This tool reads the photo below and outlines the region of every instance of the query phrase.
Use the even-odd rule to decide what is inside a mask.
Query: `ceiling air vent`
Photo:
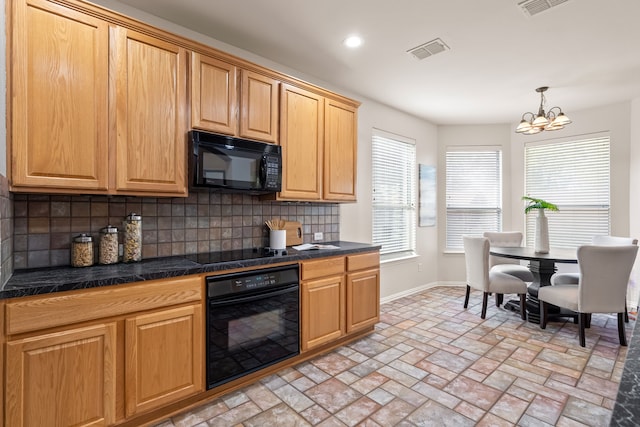
[[[449,47],[440,39],[438,38],[421,45],[406,51],[419,60],[421,60],[444,51],[449,50]]]
[[[528,16],[533,16],[537,14],[545,11],[551,8],[559,5],[568,1],[569,0],[526,0],[518,2],[518,4]]]

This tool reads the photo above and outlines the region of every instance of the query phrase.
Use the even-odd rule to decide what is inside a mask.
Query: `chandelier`
[[[527,135],[537,134],[544,130],[549,131],[562,129],[566,125],[571,123],[571,121],[562,111],[559,107],[552,107],[546,114],[544,110],[544,106],[546,99],[543,93],[549,89],[543,86],[536,89],[536,92],[540,93],[541,97],[540,105],[537,115],[531,112],[524,113],[520,122],[515,131],[517,133],[521,133]]]

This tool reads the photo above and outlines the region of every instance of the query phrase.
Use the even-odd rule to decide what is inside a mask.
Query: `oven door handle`
[[[298,289],[300,285],[296,284],[284,288],[259,294],[258,295],[244,296],[233,298],[228,298],[217,300],[209,300],[209,305],[210,307],[226,305],[240,303],[250,302],[272,297],[299,290]]]

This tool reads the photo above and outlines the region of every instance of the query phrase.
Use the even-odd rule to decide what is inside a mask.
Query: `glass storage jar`
[[[124,225],[125,231],[124,239],[123,262],[136,262],[141,260],[142,240],[142,232],[141,225],[142,219],[140,215],[135,213],[131,213],[125,218]]]
[[[113,264],[118,262],[118,228],[107,224],[107,226],[100,230],[101,236],[100,235],[99,254],[99,263],[104,265]]]
[[[93,240],[91,236],[83,233],[75,237],[72,242],[71,261],[71,265],[74,267],[85,267],[93,265],[94,260],[93,253]]]

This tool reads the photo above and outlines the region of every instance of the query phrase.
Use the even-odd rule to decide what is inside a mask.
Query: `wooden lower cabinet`
[[[346,323],[346,329],[348,333],[375,325],[379,321],[380,287],[379,251],[349,255],[346,256],[346,266],[347,270],[346,283],[346,312],[347,316]]]
[[[348,274],[346,283],[347,295],[346,300],[347,304],[346,315],[347,313],[346,328],[347,333],[367,327],[375,325],[379,320],[379,303],[380,299],[379,290],[379,269],[372,269]]]
[[[4,313],[3,332],[6,340],[5,349],[4,426],[107,426],[125,422],[204,391],[204,326],[201,276],[195,275],[168,279],[151,280],[134,284],[60,293],[7,300],[3,307]]]
[[[374,326],[379,320],[379,302],[380,298],[379,287],[379,253],[377,251],[359,254],[306,261],[302,262],[301,275],[302,279],[301,288],[301,348],[303,352],[331,342],[344,336]]]
[[[345,334],[344,279],[344,275],[340,275],[308,281],[302,283],[301,298],[301,350],[306,351],[339,338]]]
[[[196,305],[168,309],[152,313],[135,316],[126,320],[125,332],[126,336],[125,343],[126,352],[125,377],[126,415],[130,416],[162,406],[203,390],[204,366],[202,343],[203,332],[202,305]]]
[[[92,326],[72,328],[64,331],[45,334],[8,342],[6,354],[6,426],[105,426],[114,423],[116,419],[116,322],[109,322]]]

